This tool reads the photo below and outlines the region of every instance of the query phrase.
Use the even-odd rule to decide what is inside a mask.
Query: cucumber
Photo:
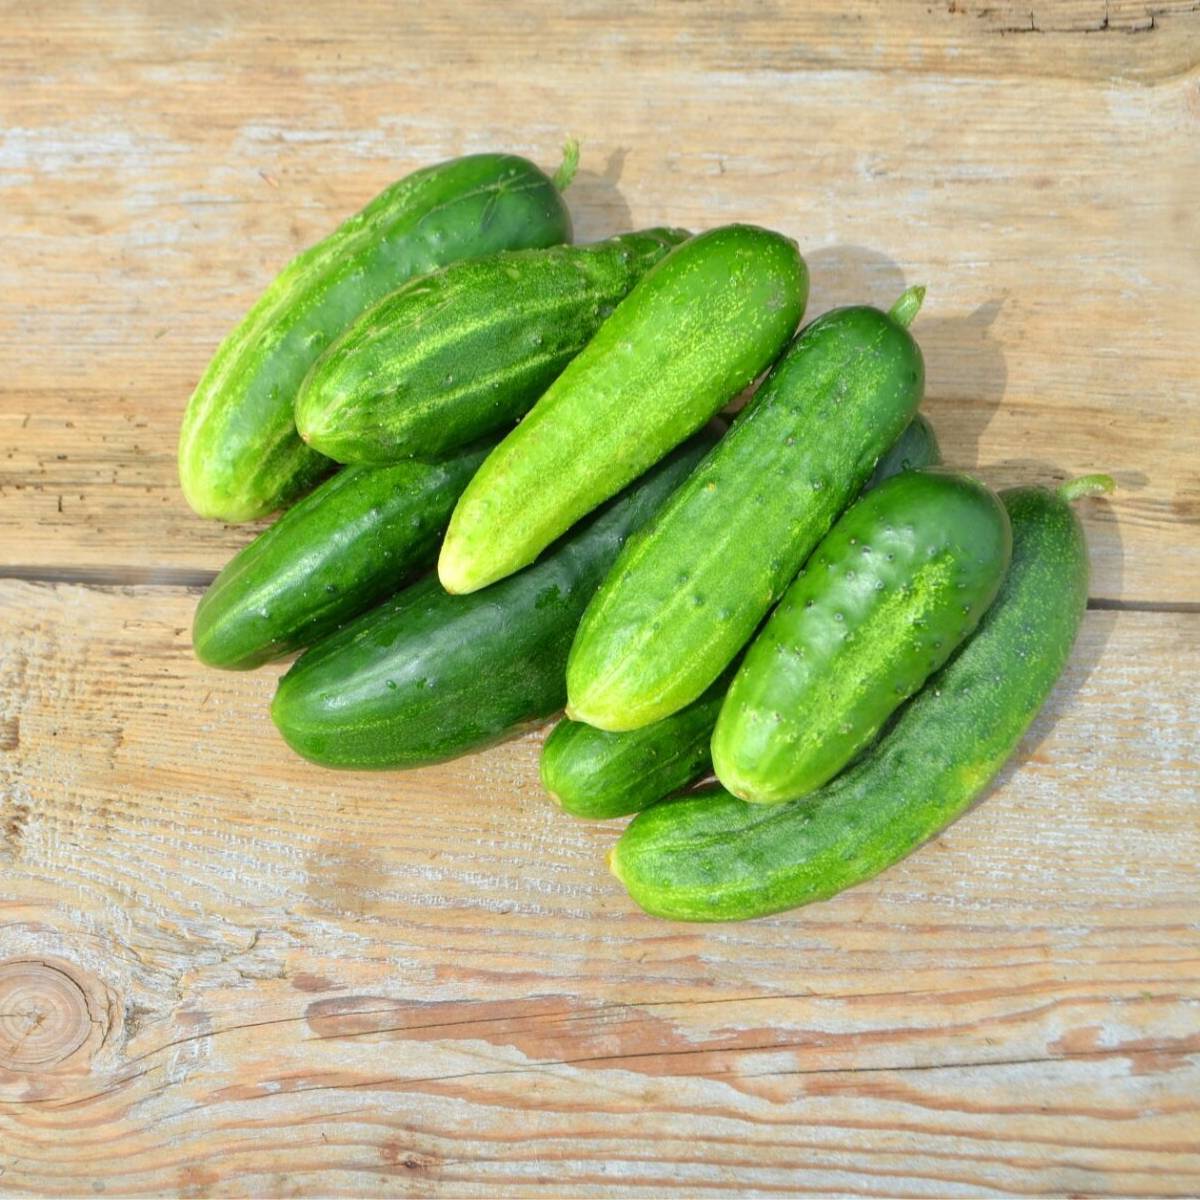
[[[557,725],[544,744],[540,761],[540,773],[543,786],[564,811],[579,818],[606,819],[635,813],[698,780],[710,770],[710,738],[730,679],[721,677],[695,702],[660,722],[628,733],[610,733],[566,718]]]
[[[393,593],[414,569],[431,563],[456,499],[494,442],[472,446],[439,463],[405,462],[382,468],[349,467],[320,485],[235,556],[201,598],[193,623],[193,646],[198,659],[213,667],[244,670],[310,645]]]
[[[544,742],[540,764],[542,784],[565,811],[577,817],[599,819],[622,816],[637,812],[702,778],[711,769],[710,740],[732,674],[732,669],[716,681],[700,698],[670,717],[633,731],[614,734],[565,717]],[[936,465],[939,460],[938,443],[927,421],[918,414],[882,460],[868,488],[904,470]]]
[[[303,377],[324,348],[360,313],[414,275],[422,274],[455,260],[510,249],[550,246],[571,239],[571,221],[556,184],[527,159],[505,154],[479,154],[420,169],[392,185],[327,238],[292,259],[218,350],[189,401],[179,439],[179,475],[186,500],[199,515],[234,522],[264,516],[289,503],[331,469],[331,462],[302,443],[293,424],[293,403]]]
[[[753,226],[732,225],[712,230],[682,243],[645,275],[519,424],[487,459],[456,505],[439,560],[438,573],[448,592],[469,593],[524,566],[580,518],[631,481],[709,419],[776,357],[796,326],[807,298],[807,271],[794,241]]]
[[[304,653],[280,682],[271,709],[274,722],[291,748],[312,761],[330,767],[369,769],[412,767],[441,761],[487,745],[551,715],[563,705],[565,657],[582,610],[625,540],[684,478],[712,442],[704,435],[687,443],[529,569],[481,593],[465,597],[447,595],[432,574]]]
[[[317,451],[341,462],[390,462],[408,456],[434,456],[515,423],[582,348],[638,279],[689,234],[680,230],[654,229],[616,237],[593,245],[507,252],[457,263],[410,282],[378,303],[345,331],[312,367],[296,399],[295,418],[300,436]]]
[[[745,804],[721,789],[655,805],[635,818],[614,848],[609,864],[639,905],[652,914],[684,921],[718,921],[752,918],[822,900],[870,878],[908,854],[964,811],[1002,768],[1051,691],[1066,662],[1087,603],[1088,562],[1082,530],[1068,502],[1089,492],[1111,490],[1111,479],[1088,476],[1052,493],[1040,488],[1019,488],[1002,494],[1014,534],[1012,561],[999,595],[972,638],[900,713],[888,733],[846,772],[807,799],[769,808]]]
[[[1011,530],[1006,510],[992,491],[968,477],[947,473],[907,471],[891,479],[849,507],[823,539],[751,645],[728,690],[712,739],[712,761],[719,782],[743,801],[772,804],[803,797],[830,780],[874,740],[886,720],[970,634],[996,596],[1011,556]]]
[[[841,511],[862,488],[883,452],[900,436],[920,403],[924,376],[921,352],[900,318],[871,307],[837,309],[813,321],[802,331],[726,436],[638,538],[624,550],[583,618],[568,662],[568,716],[607,730],[629,730],[660,720],[695,700],[732,661]],[[914,316],[924,289],[912,289],[896,303],[904,321]],[[475,486],[474,480],[458,504],[449,532]]]

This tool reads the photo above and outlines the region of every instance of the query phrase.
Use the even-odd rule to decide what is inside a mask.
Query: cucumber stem
[[[568,137],[563,146],[563,160],[554,175],[552,181],[557,190],[562,192],[569,186],[575,175],[579,164],[580,146],[579,140],[573,137]]]
[[[1088,496],[1112,493],[1115,489],[1115,482],[1112,477],[1105,474],[1093,474],[1083,476],[1064,482],[1058,489],[1058,494],[1065,502],[1070,503]]]
[[[909,288],[903,292],[889,311],[889,316],[904,328],[909,326],[920,310],[926,293],[926,286],[918,285]]]

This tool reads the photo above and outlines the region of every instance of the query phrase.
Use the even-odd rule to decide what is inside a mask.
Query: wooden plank
[[[0,582],[0,1059],[0,1189],[9,1194],[123,1194],[678,1195],[756,1193],[1195,1195],[1200,1182],[1196,1135],[1200,1073],[1196,791],[1200,615],[1183,613],[1090,612],[1067,674],[997,789],[937,841],[880,878],[829,903],[762,921],[717,928],[675,926],[638,914],[602,866],[613,828],[569,821],[538,793],[536,734],[440,768],[365,776],[324,772],[288,755],[265,712],[277,668],[247,675],[206,672],[191,658],[187,635],[196,592]]]
[[[332,22],[320,7],[288,6],[286,19],[265,5],[125,7],[120,16],[74,4],[0,23],[0,342],[8,365],[0,387],[0,570],[35,575],[84,569],[127,580],[189,580],[216,569],[249,534],[192,518],[175,486],[174,445],[182,405],[214,346],[280,265],[397,175],[436,158],[500,144],[551,162],[567,130],[585,141],[584,169],[571,194],[581,238],[664,220],[700,228],[739,218],[777,226],[798,237],[813,269],[812,313],[849,299],[888,303],[906,280],[928,280],[930,296],[917,328],[928,357],[930,410],[952,461],[1003,483],[1112,468],[1122,486],[1113,503],[1088,509],[1097,597],[1151,603],[1200,601],[1200,485],[1191,448],[1200,436],[1195,361],[1200,315],[1179,299],[1194,290],[1200,243],[1200,91],[1191,70],[1200,58],[1200,13],[1194,3],[1068,2],[1058,5],[721,5],[614,12],[605,4],[504,10],[469,2],[419,15],[408,6],[362,5]]]

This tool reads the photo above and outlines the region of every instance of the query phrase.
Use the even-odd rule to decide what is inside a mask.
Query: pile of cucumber
[[[747,224],[699,233],[658,227],[576,247],[562,194],[575,170],[578,148],[570,143],[554,178],[516,155],[479,154],[432,166],[398,181],[322,242],[294,259],[221,346],[193,394],[180,432],[179,465],[183,494],[198,514],[232,523],[287,511],[232,559],[199,602],[192,634],[197,657],[216,668],[245,669],[303,650],[276,688],[271,717],[292,749],[319,765],[359,770],[416,767],[472,752],[567,711],[543,744],[541,780],[565,812],[592,820],[636,814],[610,854],[611,868],[646,912],[685,921],[753,918],[831,896],[903,857],[965,810],[1008,759],[1064,667],[1087,601],[1088,560],[1072,501],[1113,487],[1105,475],[996,494],[970,477],[941,468],[936,436],[921,414],[924,361],[910,330],[925,290],[911,287],[889,308],[836,308],[798,330],[807,303],[808,268],[791,238]],[[719,415],[758,380],[754,394],[728,422]],[[712,772],[720,785],[686,791]]]

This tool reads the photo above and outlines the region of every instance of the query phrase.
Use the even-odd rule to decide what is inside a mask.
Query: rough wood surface
[[[54,4],[0,0],[0,838],[0,1195],[900,1195],[1196,1195],[1200,1189],[1200,910],[1196,887],[1200,520],[1200,306],[1200,6],[1190,0],[578,4]],[[433,159],[501,145],[551,165],[568,131],[586,146],[570,199],[581,239],[666,220],[698,229],[741,218],[796,235],[813,269],[812,313],[845,301],[888,302],[910,281],[931,289],[916,331],[927,354],[930,412],[949,459],[1002,484],[1112,468],[1119,495],[1086,507],[1094,601],[1067,675],[996,789],[942,837],[877,880],[819,907],[739,926],[692,929],[636,912],[601,862],[615,830],[566,820],[538,793],[536,734],[448,766],[400,775],[329,775],[288,755],[266,716],[276,668],[245,676],[201,670],[188,646],[197,588],[253,531],[200,522],[181,501],[174,446],[182,405],[215,344],[283,262],[401,173]]]
[[[602,866],[612,827],[568,821],[538,792],[536,734],[459,763],[406,774],[329,775],[290,756],[265,713],[276,672],[217,676],[193,662],[186,632],[195,595],[176,589],[103,589],[8,582],[0,586],[2,920],[0,961],[25,963],[25,1005],[8,1004],[0,967],[0,1061],[26,1026],[38,1065],[0,1072],[0,1187],[12,1192],[218,1193],[621,1194],[740,1192],[1194,1194],[1200,1186],[1200,987],[1195,866],[1200,850],[1195,801],[1200,615],[1091,612],[1068,673],[997,789],[941,838],[884,876],[825,905],[768,920],[712,929],[668,925],[637,913]]]

